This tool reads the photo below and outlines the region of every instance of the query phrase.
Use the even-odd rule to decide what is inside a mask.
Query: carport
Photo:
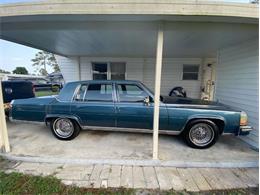
[[[196,1],[194,10],[194,1],[181,3],[174,3],[166,1],[160,4],[154,3],[129,1],[128,3],[123,3],[119,1],[115,3],[100,4],[91,2],[73,1],[63,4],[58,2],[38,3],[31,3],[18,5],[4,5],[0,7],[1,25],[1,33],[0,38],[17,43],[48,51],[68,59],[80,59],[80,57],[99,57],[120,58],[124,57],[133,58],[155,58],[155,74],[154,81],[155,97],[153,131],[153,159],[158,159],[158,141],[159,99],[161,83],[161,75],[163,60],[165,58],[213,58],[220,60],[219,56],[224,48],[228,48],[240,44],[251,44],[258,40],[258,7],[255,5],[212,3],[203,3]],[[6,126],[4,117],[3,108],[1,108],[1,135],[0,144],[6,153],[10,151]],[[73,67],[76,80],[83,79],[81,73],[82,67],[79,60],[75,62],[70,62]],[[217,75],[217,79],[221,77]]]

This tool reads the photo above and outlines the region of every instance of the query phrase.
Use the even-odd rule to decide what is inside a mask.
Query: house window
[[[126,70],[125,72],[126,66],[125,68],[125,63],[115,62],[111,63],[110,63],[111,79],[112,80],[125,80],[125,74]]]
[[[96,62],[92,63],[92,66],[93,80],[125,80],[126,70],[126,63],[124,62],[111,62],[103,63]]]
[[[92,64],[93,80],[107,80],[108,78],[108,68],[106,63],[94,63]]]
[[[199,76],[199,65],[192,65],[184,64],[183,67],[183,75],[182,79],[185,80],[198,80]]]

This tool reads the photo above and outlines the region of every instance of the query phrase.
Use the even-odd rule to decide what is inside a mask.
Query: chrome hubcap
[[[198,146],[205,146],[212,142],[212,141],[214,137],[214,132],[211,126],[208,125],[203,123],[200,123],[195,125],[190,129],[189,136],[192,143]]]
[[[53,128],[55,132],[55,134],[59,136],[59,137],[66,138],[70,137],[73,133],[74,131],[74,127],[72,122],[68,119],[58,119],[54,122],[53,127]]]

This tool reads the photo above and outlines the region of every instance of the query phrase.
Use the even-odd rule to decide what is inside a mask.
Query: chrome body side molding
[[[23,123],[30,124],[43,125],[46,123],[44,122],[32,121],[20,120],[14,119],[11,117],[9,117],[9,120],[14,123]]]
[[[82,126],[80,127],[84,130],[89,130],[106,131],[123,132],[141,133],[153,133],[153,130],[151,129],[142,129],[130,128],[114,127],[108,127],[92,126]],[[159,133],[162,134],[174,135],[178,135],[183,131],[179,131],[163,130],[159,130]]]

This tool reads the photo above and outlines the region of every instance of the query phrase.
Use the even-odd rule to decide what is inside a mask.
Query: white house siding
[[[66,82],[77,80],[92,80],[92,71],[91,62],[126,62],[126,79],[131,80],[137,80],[141,81],[150,88],[153,89],[154,87],[155,65],[155,59],[149,58],[122,58],[100,57],[80,57],[80,65],[78,65],[78,58],[72,58],[58,57],[57,59],[60,66]],[[197,64],[201,65],[201,58],[168,58],[163,60],[162,79],[161,94],[168,95],[170,91],[173,87],[180,86],[185,88],[189,97],[195,98],[199,98],[200,96],[201,74],[199,73],[199,81],[186,81],[182,80],[182,68],[183,64]],[[78,71],[80,68],[80,78]]]
[[[133,59],[128,59],[126,65],[126,79],[131,80],[138,80],[143,81],[144,77],[143,78],[143,73],[144,59],[140,58],[137,58]]]
[[[91,80],[92,78],[92,68],[91,61],[87,59],[89,58],[84,57],[80,57],[80,73],[81,77],[80,80]]]
[[[58,63],[64,78],[65,82],[71,81],[75,81],[79,80],[79,67],[78,58],[76,57],[71,57],[69,58],[61,56],[55,55],[56,59]]]
[[[182,80],[183,63],[184,64],[196,64],[201,65],[201,59],[199,58],[166,58],[163,60],[162,71],[161,92],[161,94],[166,95],[168,95],[170,91],[173,87],[180,86],[182,86],[186,91],[188,96],[194,98],[198,98],[200,97],[201,75],[199,72],[199,79],[198,81]],[[144,61],[143,74],[143,81],[149,88],[153,89],[154,87],[155,64],[155,59],[147,59]],[[201,70],[201,66],[200,67],[200,72]]]
[[[218,57],[216,90],[215,95],[216,99],[223,103],[227,104],[235,108],[246,111],[249,117],[249,124],[253,126],[255,130],[248,136],[241,138],[252,145],[258,148],[259,142],[258,143],[259,131],[259,112],[258,114],[259,106],[259,98],[258,94],[259,90],[258,76],[259,72],[258,49],[258,40],[254,40],[246,43],[231,47],[220,50]]]

